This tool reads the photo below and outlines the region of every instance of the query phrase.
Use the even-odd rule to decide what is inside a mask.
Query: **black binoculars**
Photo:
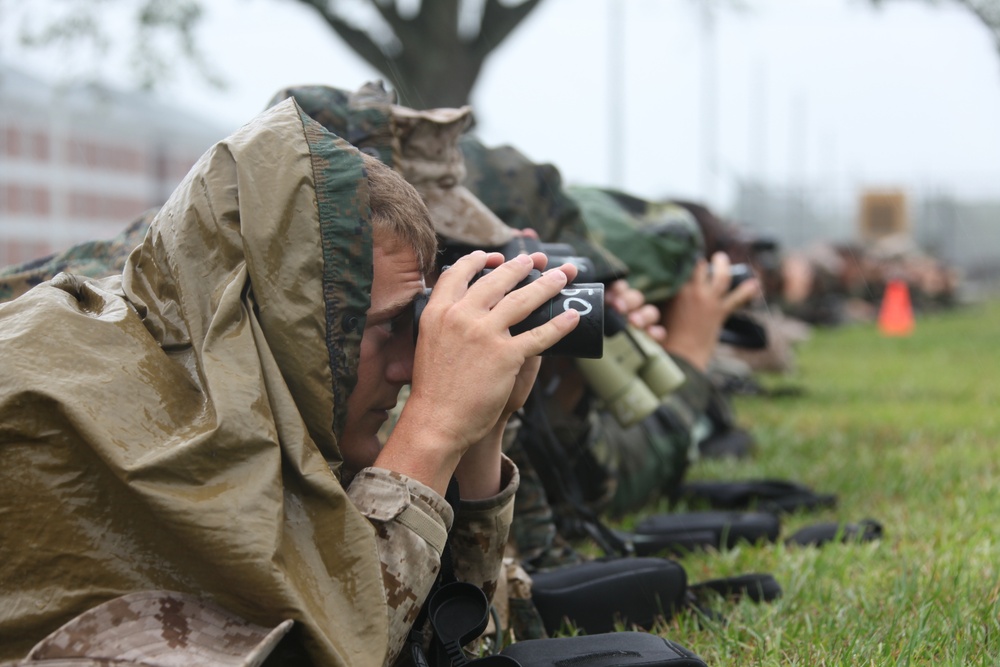
[[[729,292],[735,289],[741,284],[747,280],[755,277],[753,270],[748,264],[740,263],[730,265],[730,277]],[[709,277],[714,272],[709,264]]]
[[[550,348],[543,352],[541,356],[563,356],[581,358],[599,358],[603,355],[604,327],[604,285],[600,283],[574,283],[567,285],[555,296],[543,304],[522,321],[510,328],[511,335],[516,335],[542,325],[566,310],[577,310],[580,314],[580,321],[576,328]],[[431,288],[416,296],[413,306],[414,337],[419,336],[419,320],[431,294]],[[519,289],[537,280],[542,274],[533,269],[514,289]],[[492,269],[485,269],[474,278],[472,283],[489,273]]]

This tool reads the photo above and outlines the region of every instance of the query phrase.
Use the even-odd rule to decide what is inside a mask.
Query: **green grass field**
[[[785,589],[783,598],[771,604],[722,604],[726,623],[700,622],[691,614],[679,616],[657,630],[698,653],[710,666],[933,665],[1000,665],[1000,302],[917,318],[914,334],[904,338],[883,338],[874,325],[817,331],[799,348],[798,369],[792,376],[764,379],[771,385],[795,384],[805,389],[801,397],[741,397],[736,400],[738,420],[756,436],[760,449],[751,461],[701,461],[692,468],[689,479],[785,478],[839,495],[836,509],[787,517],[782,524],[783,537],[810,523],[874,518],[884,524],[885,536],[880,542],[807,548],[778,545],[744,546],[728,552],[691,555],[681,559],[692,581],[748,572],[771,572]]]

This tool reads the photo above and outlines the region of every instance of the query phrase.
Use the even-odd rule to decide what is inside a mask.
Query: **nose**
[[[387,349],[388,362],[386,366],[386,380],[393,384],[403,385],[411,383],[414,362],[415,346],[412,329],[407,326],[406,330],[395,333]]]

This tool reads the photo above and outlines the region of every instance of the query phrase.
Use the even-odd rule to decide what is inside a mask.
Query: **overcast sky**
[[[720,9],[709,24],[696,3],[686,0],[546,0],[490,59],[472,99],[480,135],[489,144],[510,143],[533,159],[555,163],[567,182],[617,186],[642,197],[678,196],[702,198],[725,209],[739,181],[758,180],[777,185],[817,185],[847,195],[865,186],[902,186],[921,193],[930,190],[966,197],[1000,197],[1000,60],[986,30],[966,12],[945,2],[935,8],[916,0],[899,0],[873,11],[865,0],[744,0],[747,10]],[[256,114],[277,89],[293,84],[322,83],[353,89],[379,75],[340,43],[312,11],[291,0],[206,0],[207,14],[201,33],[202,50],[230,85],[225,92],[212,89],[187,70],[160,94],[169,102],[199,111],[225,128],[235,128]],[[45,56],[13,50],[8,36],[0,55],[46,77],[58,75]],[[614,33],[624,46],[620,66],[613,66]],[[108,77],[120,84],[127,79],[112,67]]]

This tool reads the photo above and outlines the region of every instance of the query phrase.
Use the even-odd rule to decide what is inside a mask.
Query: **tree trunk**
[[[407,18],[400,16],[394,2],[369,1],[394,32],[395,43],[377,44],[370,34],[345,22],[331,6],[336,2],[325,0],[298,0],[315,9],[337,34],[360,56],[379,71],[392,86],[401,104],[419,109],[462,106],[467,104],[486,58],[542,0],[526,0],[516,5],[505,5],[499,0],[485,0],[478,34],[468,37],[460,34],[458,20],[461,0],[423,0],[417,15]]]

